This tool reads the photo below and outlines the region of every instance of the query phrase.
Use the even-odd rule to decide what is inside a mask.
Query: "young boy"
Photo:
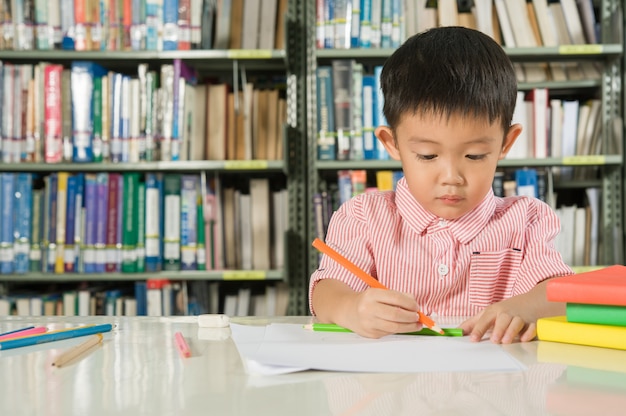
[[[398,182],[396,192],[364,193],[343,204],[332,216],[325,242],[391,290],[369,288],[361,281],[325,255],[310,280],[309,299],[312,313],[322,322],[334,322],[364,336],[377,338],[385,335],[419,330],[423,326],[417,320],[417,311],[434,316],[472,316],[459,326],[477,342],[491,329],[490,340],[496,343],[533,340],[536,335],[536,321],[539,317],[564,314],[564,304],[547,302],[545,291],[546,280],[555,276],[573,274],[554,247],[554,239],[560,229],[558,218],[548,205],[535,198],[519,197],[497,198],[491,190],[497,162],[506,156],[523,128],[518,124],[510,125],[516,101],[517,82],[512,64],[500,46],[484,33],[460,27],[444,27],[428,30],[407,40],[385,63],[381,76],[385,115],[388,125],[377,127],[376,135],[391,157],[402,162],[404,177]]]

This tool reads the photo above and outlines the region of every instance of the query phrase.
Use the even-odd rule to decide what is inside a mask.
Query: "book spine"
[[[110,128],[110,154],[112,162],[122,162],[123,147],[122,140],[122,86],[124,76],[120,73],[113,73],[111,79],[111,95]]]
[[[99,220],[97,216],[98,197],[97,186],[97,175],[89,173],[85,175],[85,199],[84,242],[82,253],[82,258],[83,268],[85,273],[95,273],[97,268],[96,265],[96,232],[97,224]]]
[[[181,242],[181,270],[197,270],[197,260],[196,256],[197,242],[197,232],[196,234],[197,220],[196,215],[197,211],[198,181],[199,177],[196,175],[183,175],[181,179],[181,222],[180,226]]]
[[[45,213],[44,236],[44,258],[43,271],[49,273],[54,273],[56,251],[57,219],[57,192],[58,174],[55,171],[45,178],[46,188],[46,206]]]
[[[48,10],[49,4],[47,0],[35,0],[35,17],[36,39],[36,48],[39,50],[45,50],[52,49],[54,44],[53,33],[53,29],[48,20]]]
[[[197,240],[196,254],[197,264],[197,270],[207,270],[207,258],[206,254],[207,252],[205,224],[203,201],[202,195],[198,195],[196,202],[196,212],[197,228],[196,226]]]
[[[178,37],[177,50],[191,50],[191,0],[178,0],[178,19],[177,23],[178,27]]]
[[[157,51],[163,50],[163,39],[160,35],[163,22],[163,11],[162,0],[146,0],[146,50]]]
[[[123,226],[122,249],[122,272],[129,273],[137,272],[137,225],[138,221],[139,175],[137,172],[123,173],[124,188],[123,199]]]
[[[106,263],[105,270],[108,272],[117,272],[117,222],[118,214],[117,210],[119,194],[123,191],[118,188],[119,183],[118,178],[120,174],[118,173],[109,173],[108,190],[108,201],[106,235]]]
[[[61,117],[61,76],[63,68],[62,65],[47,65],[44,70],[44,135],[45,139],[44,146],[44,161],[47,163],[58,163],[62,161],[62,133],[61,128],[62,124]]]
[[[146,194],[145,198],[146,202],[145,225],[145,243],[146,271],[151,272],[155,272],[161,270],[162,260],[160,242],[161,242],[160,223],[160,211],[162,210],[159,181],[162,181],[162,175],[155,173],[146,173]]]
[[[97,212],[96,216],[97,220],[96,226],[95,241],[96,267],[96,272],[101,273],[105,272],[105,266],[107,262],[106,257],[107,226],[110,209],[108,204],[109,194],[108,190],[110,178],[109,177],[109,173],[102,172],[97,174],[97,184],[96,189],[97,195],[96,206]]]
[[[77,272],[83,272],[82,255],[82,251],[84,240],[84,236],[85,232],[84,228],[85,222],[84,218],[85,210],[84,205],[85,183],[85,173],[75,173],[74,176],[76,183],[75,213],[74,226],[74,248],[73,252],[74,264],[74,270]]]
[[[146,45],[145,41],[146,19],[146,0],[132,0],[132,24],[130,32],[131,44],[131,49],[134,51],[144,50]]]
[[[67,212],[65,226],[64,272],[76,272],[75,263],[75,254],[74,247],[75,243],[76,211],[76,199],[78,190],[77,187],[77,176],[72,175],[67,178]]]
[[[44,202],[44,189],[32,189],[32,217],[31,238],[30,236],[31,245],[29,253],[29,266],[28,271],[33,272],[42,272],[42,246]]]
[[[350,151],[351,133],[353,129],[353,108],[352,101],[353,87],[352,74],[354,61],[350,60],[341,59],[332,61],[332,77],[334,109],[334,118],[337,137],[336,143],[337,147],[337,160],[349,160]]]
[[[539,340],[574,344],[617,349],[626,350],[626,327],[621,326],[601,325],[583,323],[567,322],[566,317],[543,318],[537,320],[537,332]]]
[[[57,181],[58,188],[57,193],[56,234],[56,251],[54,272],[58,274],[63,273],[65,269],[64,265],[65,251],[65,238],[67,214],[67,190],[69,174],[68,172],[58,172]]]
[[[72,145],[73,150],[72,159],[75,162],[90,162],[94,161],[94,144],[93,137],[94,121],[93,117],[94,113],[93,109],[94,99],[94,85],[95,78],[104,75],[105,69],[93,63],[76,61],[72,63],[71,72],[71,79],[73,136]]]
[[[60,20],[62,37],[61,44],[62,49],[67,50],[75,50],[75,21],[74,0],[59,0],[60,4]]]
[[[137,261],[136,272],[141,273],[146,271],[146,252],[145,248],[146,220],[146,182],[139,182],[138,186],[137,209],[138,213],[137,220],[137,230],[136,255]]]
[[[387,125],[387,122],[384,116],[383,112],[384,102],[384,98],[381,87],[380,82],[380,77],[382,70],[382,66],[376,66],[374,70],[374,75],[376,83],[374,91],[376,92],[375,108],[374,113],[374,126]],[[389,155],[385,148],[377,143],[377,155],[376,159],[383,160],[389,160]]]
[[[17,178],[15,198],[15,231],[14,235],[15,241],[14,247],[15,267],[15,273],[26,273],[29,269],[29,256],[31,237],[32,215],[32,191],[33,185],[32,174],[28,173],[17,173]]]
[[[363,147],[364,159],[369,160],[376,159],[377,155],[377,148],[378,144],[374,133],[376,126],[374,123],[374,117],[376,94],[376,81],[373,75],[363,75],[362,102],[362,113]]]
[[[179,0],[163,0],[163,27],[162,25],[163,50],[177,50],[178,46],[178,6]]]
[[[568,322],[573,322],[595,324],[621,326],[626,326],[626,306],[606,305],[585,304],[575,303],[566,303],[566,314]]]
[[[333,94],[332,67],[328,66],[321,66],[317,68],[317,92],[318,96],[317,103],[317,154],[318,160],[334,160],[336,156],[335,126]]]
[[[11,163],[13,158],[13,125],[15,122],[13,111],[15,107],[15,97],[13,84],[15,81],[15,75],[16,69],[14,65],[5,63],[4,65],[2,89],[3,90],[2,103],[3,110],[7,112],[7,117],[2,117],[2,162],[7,163]]]
[[[103,77],[95,77],[93,80],[93,93],[91,107],[92,105],[93,117],[93,134],[92,145],[93,161],[98,163],[103,161],[103,141],[102,137],[103,133],[103,127],[102,125],[103,121],[102,117],[103,107],[102,109],[103,101],[103,96],[102,85]]]
[[[0,236],[0,274],[10,274],[14,272],[14,260],[15,256],[14,249],[14,221],[15,175],[12,173],[0,173],[0,195],[1,213]]]
[[[180,247],[181,229],[180,225],[181,219],[181,176],[178,174],[169,173],[164,176],[164,228],[163,241],[164,245],[163,256],[163,266],[164,270],[180,270],[180,256]]]

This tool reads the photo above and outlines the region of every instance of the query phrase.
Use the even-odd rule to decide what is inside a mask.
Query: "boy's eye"
[[[421,160],[431,160],[435,159],[437,155],[433,155],[433,154],[428,155],[416,154],[416,157]]]
[[[485,158],[486,156],[485,154],[473,155],[469,154],[471,155],[466,155],[467,158],[471,160],[481,160]]]

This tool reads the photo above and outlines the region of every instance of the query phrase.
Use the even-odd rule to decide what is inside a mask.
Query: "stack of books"
[[[626,350],[626,266],[620,265],[616,265],[575,275],[554,278],[547,283],[547,300],[566,303],[566,316],[549,317],[539,319],[537,323],[537,333],[540,340],[619,349]]]

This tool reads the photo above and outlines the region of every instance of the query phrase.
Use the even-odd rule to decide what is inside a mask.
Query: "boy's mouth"
[[[437,198],[440,200],[444,203],[447,204],[455,204],[461,201],[463,198],[457,195],[444,195]]]

